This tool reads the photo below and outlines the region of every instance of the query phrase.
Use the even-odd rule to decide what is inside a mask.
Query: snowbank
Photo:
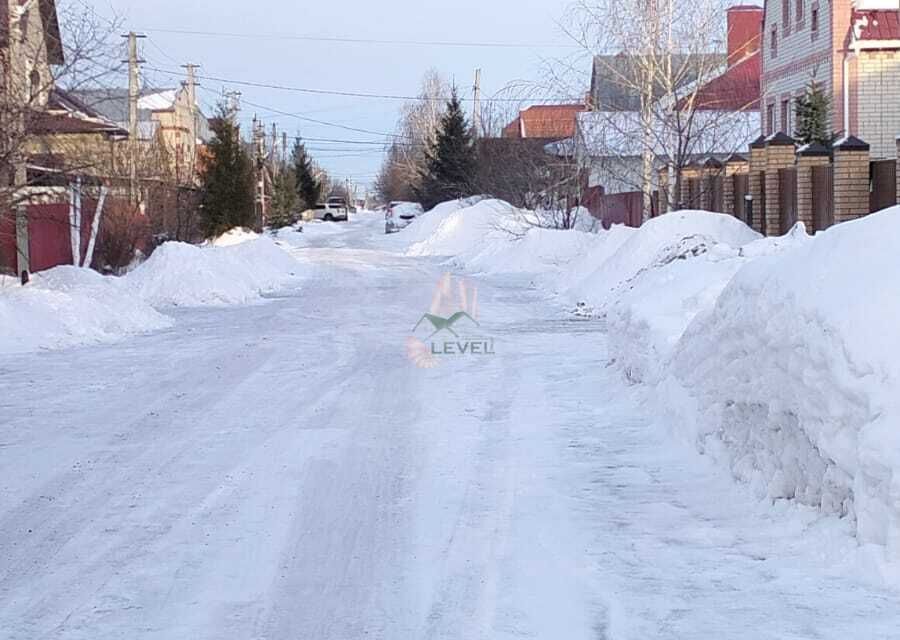
[[[508,242],[527,231],[527,218],[529,212],[517,209],[508,203],[498,200],[483,200],[472,206],[466,206],[450,210],[453,205],[448,205],[446,212],[439,212],[428,225],[434,225],[433,230],[421,240],[413,243],[406,252],[409,256],[432,256],[453,257],[464,263],[466,257],[472,257],[486,250],[491,244]],[[422,233],[426,228],[420,227],[414,233]],[[424,214],[423,220],[431,214]]]
[[[432,236],[447,217],[460,210],[473,206],[484,199],[477,196],[469,198],[449,201],[439,204],[432,209],[419,216],[397,234],[390,238],[407,246],[424,241]]]
[[[702,450],[729,464],[735,476],[750,483],[760,497],[794,499],[827,512],[856,518],[859,541],[887,545],[893,559],[900,559],[900,345],[900,285],[895,277],[900,263],[900,207],[864,219],[840,225],[785,250],[750,261],[731,280],[713,307],[695,320],[678,345],[664,389],[676,402],[680,422]]]
[[[0,289],[0,353],[12,353],[111,342],[127,336],[166,328],[172,324],[172,320],[158,312],[132,293],[120,280],[102,276],[93,271],[69,266],[62,266],[34,275],[28,286],[7,286]]]
[[[466,257],[466,266],[471,269],[488,273],[527,273],[543,275],[547,272],[556,273],[563,269],[577,257],[592,251],[595,246],[602,243],[602,239],[599,235],[572,230],[563,230],[530,228],[520,237],[507,235],[494,242],[485,242],[477,253],[469,252]]]
[[[614,253],[602,262],[595,271],[584,277],[567,292],[572,297],[595,306],[603,305],[615,299],[617,294],[640,274],[648,269],[664,266],[675,260],[712,251],[736,252],[740,247],[758,239],[759,235],[734,217],[721,214],[690,210],[670,213],[650,220],[624,240]]]
[[[210,244],[217,247],[226,247],[238,245],[258,238],[259,234],[249,229],[237,227],[228,231],[216,238],[212,240]]]
[[[201,247],[175,242],[167,243],[157,249],[148,260],[126,277],[128,284],[138,296],[157,307],[174,306],[219,306],[245,303],[258,300],[262,293],[271,292],[286,286],[299,274],[300,264],[270,238],[260,237],[242,243],[223,247],[209,246]]]

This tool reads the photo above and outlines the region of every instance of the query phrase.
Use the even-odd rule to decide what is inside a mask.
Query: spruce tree
[[[256,225],[253,169],[251,160],[241,140],[239,127],[230,117],[225,108],[220,106],[217,116],[211,122],[211,128],[214,135],[208,146],[208,157],[203,170],[203,189],[201,219],[201,228],[206,237],[214,237],[234,227],[252,227]]]
[[[426,209],[430,209],[441,202],[471,195],[470,191],[475,180],[477,168],[477,156],[470,129],[463,111],[455,87],[440,122],[435,141],[426,151],[426,169],[423,175],[419,195]]]
[[[828,96],[814,80],[808,85],[804,95],[797,98],[795,102],[795,121],[796,125],[794,135],[795,139],[801,144],[817,143],[827,145],[832,137],[829,124],[830,120],[830,101]]]
[[[295,176],[293,167],[285,167],[280,171],[276,173],[273,180],[273,194],[269,219],[269,226],[275,229],[292,225],[296,223],[301,211]]]
[[[292,153],[295,182],[298,195],[302,205],[306,210],[315,207],[321,196],[322,184],[315,178],[312,161],[301,139],[297,137]]]

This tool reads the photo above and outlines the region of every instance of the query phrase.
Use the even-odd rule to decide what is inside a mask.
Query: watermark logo
[[[480,329],[477,287],[462,279],[455,279],[449,274],[445,274],[438,283],[428,312],[424,313],[416,324],[406,342],[407,357],[419,368],[435,368],[444,359],[453,357],[488,356],[495,354],[494,338],[471,334],[475,330]]]

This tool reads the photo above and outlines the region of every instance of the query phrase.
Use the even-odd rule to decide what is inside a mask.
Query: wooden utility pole
[[[139,65],[145,61],[138,59],[137,39],[147,37],[133,32],[122,36],[128,40],[129,93],[129,199],[132,204],[136,204],[139,200],[138,195],[137,165],[139,150],[138,104],[140,91],[139,82]]]
[[[481,102],[481,68],[475,70],[474,98],[473,115],[473,126],[475,137],[478,138],[482,136],[482,125]]]

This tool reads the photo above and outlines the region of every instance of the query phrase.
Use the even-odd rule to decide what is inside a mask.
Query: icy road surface
[[[483,328],[496,337],[496,355],[459,358],[431,370],[416,369],[405,359],[404,342],[430,302],[442,267],[386,252],[378,217],[364,217],[345,227],[311,227],[296,255],[319,272],[303,288],[263,304],[223,310],[180,311],[175,329],[115,345],[0,358],[0,639],[331,640],[388,639],[711,640],[900,638],[900,597],[874,580],[842,523],[793,508],[759,504],[738,484],[666,434],[653,391],[627,385],[605,352],[602,323],[574,320],[524,283],[477,279]]]

